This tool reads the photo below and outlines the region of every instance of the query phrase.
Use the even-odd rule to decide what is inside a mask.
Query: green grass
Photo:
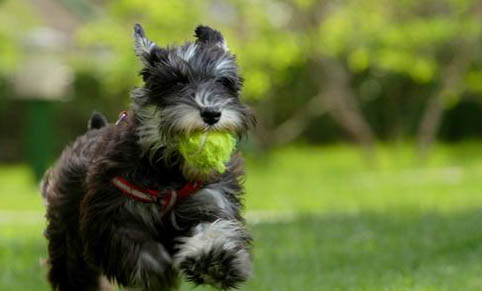
[[[276,151],[271,155],[260,157],[253,157],[248,161],[247,198],[248,209],[292,210],[315,213],[347,212],[356,212],[369,210],[408,209],[452,211],[482,204],[482,196],[479,191],[482,187],[482,144],[468,143],[456,147],[438,146],[433,155],[423,167],[418,165],[413,153],[407,145],[396,148],[380,147],[378,160],[371,162],[370,168],[357,150],[342,146],[323,148],[287,148]]]
[[[417,164],[409,147],[381,147],[378,161],[368,167],[356,149],[344,146],[314,148],[304,147],[279,149],[268,155],[248,157],[247,204],[249,214],[266,210],[293,213],[292,219],[268,220],[249,225],[255,235],[255,277],[241,290],[482,290],[482,143],[467,143],[454,146],[438,146],[424,167]],[[44,278],[46,269],[39,263],[46,255],[46,244],[41,234],[44,224],[41,218],[42,204],[25,166],[0,168],[0,290],[49,290]],[[181,290],[191,290],[193,286],[185,284]],[[207,287],[195,290],[212,290]]]
[[[0,166],[0,210],[4,210],[15,211],[20,210],[41,211],[43,208],[37,184],[32,173],[24,166]]]

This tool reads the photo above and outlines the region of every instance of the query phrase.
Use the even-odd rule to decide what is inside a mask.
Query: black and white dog
[[[198,26],[195,31],[196,41],[179,46],[161,48],[147,38],[141,26],[134,26],[135,52],[144,65],[140,73],[144,81],[144,86],[131,91],[132,108],[123,114],[116,124],[109,124],[101,114],[94,114],[89,121],[89,130],[64,151],[55,165],[46,173],[42,183],[42,192],[46,201],[48,225],[45,234],[48,240],[49,260],[49,279],[54,291],[101,290],[101,275],[122,286],[143,290],[177,290],[180,274],[197,284],[209,284],[221,289],[235,288],[249,277],[251,270],[251,237],[246,230],[240,213],[241,207],[243,167],[241,158],[235,153],[227,164],[224,174],[202,175],[185,163],[179,153],[176,136],[196,131],[227,130],[241,137],[255,124],[253,112],[238,99],[242,85],[234,55],[230,53],[222,34],[206,26]]]

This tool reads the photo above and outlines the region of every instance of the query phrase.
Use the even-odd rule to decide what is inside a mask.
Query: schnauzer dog
[[[234,153],[225,165],[226,169],[223,173],[202,174],[187,164],[179,152],[176,136],[198,131],[229,131],[240,139],[255,123],[253,112],[239,100],[242,82],[234,56],[229,50],[221,33],[206,26],[198,26],[195,31],[196,41],[177,46],[160,47],[147,38],[141,25],[134,25],[135,52],[143,64],[140,74],[144,82],[143,86],[132,90],[130,111],[124,112],[115,124],[109,124],[103,115],[95,112],[89,122],[88,131],[65,149],[56,164],[45,173],[41,188],[47,207],[47,225],[49,280],[53,289],[62,291],[89,290],[101,290],[102,276],[123,287],[145,290],[174,290],[178,288],[181,275],[196,284],[209,284],[220,289],[236,288],[249,277],[251,270],[251,237],[241,216],[243,164],[240,154]]]

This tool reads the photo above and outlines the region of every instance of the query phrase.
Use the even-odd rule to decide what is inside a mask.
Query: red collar
[[[170,210],[175,203],[190,196],[200,189],[201,187],[200,183],[197,182],[185,184],[181,189],[177,190],[170,189],[161,191],[162,190],[155,190],[133,185],[123,178],[119,176],[117,176],[112,179],[112,183],[127,196],[139,201],[147,203],[157,203],[161,206],[161,211],[163,214]]]

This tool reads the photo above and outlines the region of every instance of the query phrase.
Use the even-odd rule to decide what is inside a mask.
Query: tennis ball
[[[215,170],[219,173],[224,173],[226,167],[225,165],[229,160],[233,152],[236,145],[236,138],[229,132],[209,131],[207,132],[196,132],[186,136],[181,137],[179,141],[179,151],[184,158],[188,166],[195,168],[204,174],[208,174]]]

